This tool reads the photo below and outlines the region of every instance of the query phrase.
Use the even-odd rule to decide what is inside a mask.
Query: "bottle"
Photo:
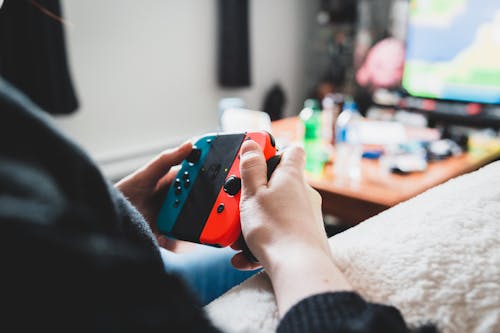
[[[303,128],[303,144],[306,155],[306,163],[305,167],[306,171],[312,174],[320,175],[323,171],[325,160],[324,156],[323,143],[321,128],[321,112],[319,102],[315,99],[308,99],[304,102],[304,106],[299,116],[301,120]]]
[[[338,93],[328,93],[322,100],[322,131],[323,139],[332,145],[336,144],[335,143],[335,129],[336,123],[338,116],[342,110],[344,101],[343,95]]]
[[[342,112],[339,115],[336,122],[336,136],[335,149],[334,172],[335,176],[339,178],[339,180],[359,181],[361,177],[361,165],[363,149],[359,133],[359,125],[362,118],[354,101],[350,100],[345,102]]]

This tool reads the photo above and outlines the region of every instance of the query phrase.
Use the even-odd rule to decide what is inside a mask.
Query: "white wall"
[[[306,25],[306,0],[250,0],[252,88],[226,91],[216,85],[216,0],[62,0],[65,16],[72,25],[66,28],[71,67],[81,107],[74,115],[57,117],[56,122],[71,136],[86,148],[110,176],[126,171],[122,163],[119,169],[110,166],[128,157],[140,153],[145,156],[195,135],[217,130],[217,102],[222,97],[239,96],[244,98],[249,108],[260,109],[264,94],[274,82],[281,82],[288,98],[286,114],[297,114],[305,95],[305,87],[303,83]]]

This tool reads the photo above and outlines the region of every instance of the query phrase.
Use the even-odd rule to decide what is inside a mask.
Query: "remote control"
[[[225,247],[234,243],[241,234],[239,207],[241,183],[240,172],[240,153],[242,142],[250,139],[258,143],[262,149],[268,165],[268,179],[279,162],[275,141],[270,133],[263,131],[245,133],[223,134],[207,134],[196,141],[190,154],[182,163],[181,167],[169,189],[160,211],[157,222],[159,233],[178,239],[219,247]]]

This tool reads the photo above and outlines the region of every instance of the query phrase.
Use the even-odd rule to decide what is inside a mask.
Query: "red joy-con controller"
[[[232,186],[231,182],[240,182],[240,158],[241,146],[238,154],[228,172],[225,185],[220,191],[200,236],[200,242],[203,244],[216,244],[224,247],[233,244],[239,237],[241,233],[239,204],[240,202],[241,192],[238,185],[236,187],[237,193],[232,193]],[[276,155],[276,149],[274,140],[271,135],[265,132],[253,132],[245,134],[245,140],[251,139],[260,145],[267,160]]]

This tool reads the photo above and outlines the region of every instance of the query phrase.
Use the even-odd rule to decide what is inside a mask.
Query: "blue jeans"
[[[240,271],[231,266],[230,259],[237,252],[230,248],[216,248],[204,245],[200,245],[191,252],[183,253],[173,253],[160,247],[160,251],[165,267],[166,271],[180,277],[191,289],[196,294],[204,306],[227,291],[257,273],[260,269],[249,271]]]

